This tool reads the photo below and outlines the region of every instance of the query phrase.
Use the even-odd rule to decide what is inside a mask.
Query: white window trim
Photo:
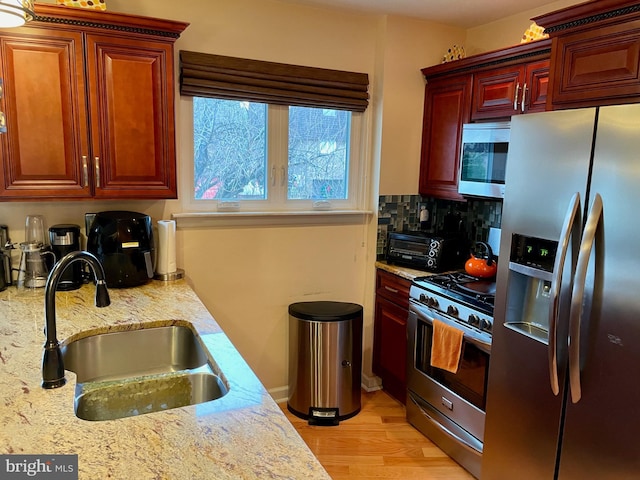
[[[286,188],[280,189],[281,198],[268,200],[269,210],[252,209],[253,204],[265,205],[265,203],[249,201],[237,202],[223,202],[216,200],[194,200],[193,195],[194,176],[193,161],[193,101],[191,97],[183,97],[181,103],[181,111],[186,117],[183,140],[188,139],[182,149],[186,157],[181,172],[181,201],[182,211],[173,213],[172,217],[183,227],[240,225],[309,224],[330,224],[361,223],[375,213],[367,207],[371,169],[369,158],[368,125],[370,121],[369,109],[363,113],[353,113],[352,118],[351,149],[349,180],[349,200],[330,201],[328,206],[325,202],[315,202],[311,200],[285,200]],[[272,108],[269,114],[269,122],[286,122],[286,115],[277,112],[287,111],[287,106]],[[277,149],[287,148],[286,139],[280,139],[284,145],[269,145],[269,155],[275,155],[286,160],[286,154],[282,157]],[[270,168],[275,166],[277,175],[287,177],[286,165],[271,163]]]

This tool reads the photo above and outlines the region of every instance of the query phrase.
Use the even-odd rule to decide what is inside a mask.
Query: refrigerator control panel
[[[553,272],[558,242],[556,241],[517,234],[513,234],[512,239],[512,244],[510,262],[549,272]]]

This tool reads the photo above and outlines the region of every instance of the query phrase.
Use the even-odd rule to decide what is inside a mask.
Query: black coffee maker
[[[71,252],[80,250],[80,226],[73,224],[58,224],[49,228],[49,238],[52,252],[54,253],[57,262],[66,255]],[[64,291],[79,289],[83,282],[82,267],[81,262],[74,262],[66,268],[61,277],[57,289]]]
[[[107,287],[112,288],[124,288],[133,287],[147,283],[154,275],[153,259],[154,247],[151,217],[141,213],[126,211],[106,211],[95,214],[87,235],[87,250],[95,255],[102,264],[105,272]]]

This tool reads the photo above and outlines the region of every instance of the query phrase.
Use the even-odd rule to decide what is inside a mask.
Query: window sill
[[[335,225],[362,224],[373,215],[373,211],[357,210],[328,210],[325,211],[252,212],[189,212],[172,214],[172,219],[176,220],[177,227],[184,228],[242,226],[280,226]]]

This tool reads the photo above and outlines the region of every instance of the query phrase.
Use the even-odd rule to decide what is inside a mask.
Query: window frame
[[[361,112],[352,112],[351,123],[347,200],[287,200],[288,176],[288,105],[267,104],[267,162],[268,180],[273,171],[276,175],[276,186],[269,186],[266,200],[249,200],[227,201],[214,199],[210,200],[195,199],[194,190],[194,138],[193,97],[183,97],[187,117],[189,145],[187,168],[183,168],[184,175],[182,201],[184,212],[180,214],[173,214],[174,218],[234,217],[247,219],[261,217],[281,218],[291,215],[299,219],[301,215],[347,215],[354,214],[358,216],[372,213],[366,211],[367,182],[370,177],[368,169],[367,154],[367,125],[369,121],[368,110]]]

